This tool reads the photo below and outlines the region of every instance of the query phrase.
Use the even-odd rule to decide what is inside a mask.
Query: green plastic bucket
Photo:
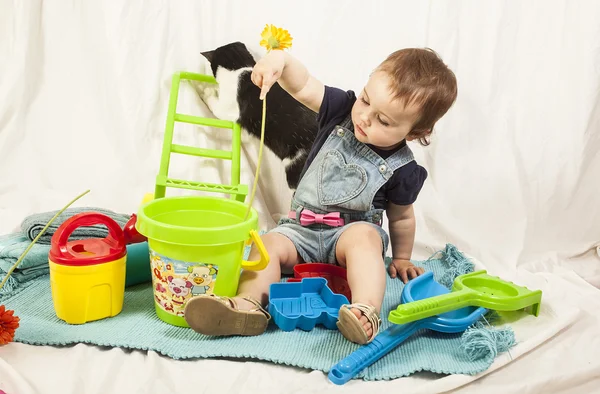
[[[150,256],[156,313],[160,319],[170,324],[183,327],[189,327],[183,317],[185,305],[189,299],[200,294],[213,294],[223,296],[236,296],[241,270],[262,270],[268,265],[269,257],[256,230],[258,226],[258,214],[253,208],[245,221],[247,206],[241,202],[223,198],[199,196],[161,197],[142,205],[139,210],[136,227],[141,234],[147,237]],[[259,261],[242,261],[245,244],[255,243],[261,256]]]

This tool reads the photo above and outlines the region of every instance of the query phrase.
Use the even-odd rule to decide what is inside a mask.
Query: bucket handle
[[[251,241],[253,241],[257,248],[260,254],[260,260],[254,261],[250,261],[242,260],[242,268],[248,270],[256,271],[263,270],[269,264],[270,258],[266,249],[258,233],[254,230],[250,230]]]

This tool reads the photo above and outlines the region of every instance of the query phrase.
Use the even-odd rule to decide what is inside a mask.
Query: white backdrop
[[[435,49],[456,73],[459,85],[458,102],[438,125],[430,147],[412,146],[418,160],[431,174],[416,204],[418,225],[416,257],[424,257],[451,241],[496,273],[525,269],[534,272],[558,272],[556,266],[575,271],[589,282],[600,287],[600,260],[595,249],[600,245],[600,25],[599,1],[329,1],[198,1],[54,2],[1,0],[0,5],[0,233],[12,232],[27,214],[60,208],[81,191],[92,190],[77,206],[99,206],[121,212],[134,212],[145,193],[152,191],[159,163],[171,77],[175,71],[204,71],[200,52],[234,41],[243,41],[257,54],[265,53],[258,45],[263,27],[268,22],[288,29],[294,37],[292,53],[304,62],[314,75],[329,85],[359,90],[370,72],[387,54],[402,47],[425,46]],[[274,225],[277,214],[285,211],[288,199],[283,173],[274,169],[272,156],[267,158],[255,207],[261,212],[263,229]],[[226,180],[227,168],[209,161],[175,157],[172,162],[173,177],[216,182]],[[218,131],[178,124],[175,140],[204,147],[228,147],[227,137]],[[210,115],[191,87],[182,84],[179,112]],[[249,141],[244,150],[242,181],[251,185],[258,146]]]

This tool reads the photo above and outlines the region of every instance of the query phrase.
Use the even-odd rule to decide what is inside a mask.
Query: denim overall
[[[374,209],[373,200],[376,193],[390,178],[395,170],[414,160],[412,152],[406,145],[386,159],[382,158],[363,143],[357,140],[354,134],[352,120],[349,115],[342,123],[334,128],[301,180],[294,194],[289,215],[279,221],[279,225],[270,231],[284,235],[290,239],[305,262],[319,262],[337,264],[335,249],[339,237],[350,226],[358,222],[368,223],[377,229],[382,239],[383,253],[384,259],[389,243],[389,237],[382,227],[383,209]]]

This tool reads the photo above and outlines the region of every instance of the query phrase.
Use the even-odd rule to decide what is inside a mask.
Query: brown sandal
[[[266,329],[271,318],[270,314],[262,307],[258,301],[250,297],[242,297],[247,301],[255,305],[256,308],[249,310],[239,310],[234,298],[219,296],[211,294],[209,295],[199,295],[192,298],[187,302],[184,312],[184,317],[189,326],[195,331],[204,335],[217,336],[225,336],[234,335],[253,336],[262,334]]]
[[[352,342],[363,345],[372,341],[378,333],[381,323],[381,319],[373,306],[359,303],[342,305],[339,311],[337,326],[339,330],[345,338]],[[372,334],[369,338],[361,322],[351,310],[353,307],[361,311],[362,313],[372,325]]]

